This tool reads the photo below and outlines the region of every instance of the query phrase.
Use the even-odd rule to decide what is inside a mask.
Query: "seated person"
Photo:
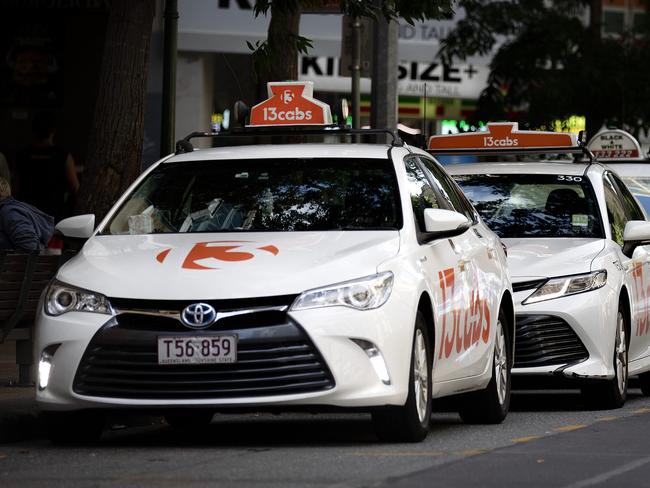
[[[11,188],[9,182],[0,176],[0,250],[14,250],[21,253],[37,253],[46,247],[54,231],[54,218],[32,206],[14,199],[11,195]]]

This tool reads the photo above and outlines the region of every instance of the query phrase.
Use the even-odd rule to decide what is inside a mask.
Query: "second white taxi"
[[[460,394],[460,413],[467,422],[501,422],[508,412],[514,336],[514,306],[504,250],[454,182],[428,154],[404,144],[394,135],[391,144],[354,144],[330,143],[251,145],[194,150],[187,138],[176,153],[156,163],[131,186],[95,229],[94,216],[79,216],[60,222],[57,229],[66,236],[88,239],[80,252],[61,268],[45,295],[37,326],[36,347],[39,360],[37,397],[53,440],[99,436],[105,412],[122,411],[161,411],[172,426],[209,424],[215,412],[236,409],[352,408],[370,411],[380,439],[415,441],[425,438],[429,429],[432,398]],[[252,108],[249,128],[210,137],[319,134],[337,139],[358,132],[332,125],[328,107],[311,98],[311,84],[290,82],[270,84],[268,100]]]
[[[628,374],[639,374],[647,384],[650,362],[650,225],[639,205],[616,173],[600,164],[580,159],[584,149],[579,146],[575,135],[518,130],[515,123],[488,124],[489,132],[470,136],[445,136],[430,145],[461,148],[484,155],[485,162],[447,167],[486,222],[502,239],[507,249],[515,296],[517,323],[514,374],[526,378],[522,383],[532,385],[534,377],[570,380],[582,390],[587,401],[595,407],[618,408],[626,401]],[[531,153],[572,153],[578,159],[562,161],[557,157],[538,162],[529,160]],[[495,161],[501,153],[508,154],[508,162]]]

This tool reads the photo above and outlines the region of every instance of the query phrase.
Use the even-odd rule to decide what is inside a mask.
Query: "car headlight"
[[[392,291],[393,277],[393,272],[383,272],[376,275],[366,277],[306,291],[296,299],[291,307],[292,311],[334,306],[343,306],[359,310],[371,310],[382,306],[388,299]]]
[[[524,305],[581,293],[601,288],[606,284],[607,278],[607,272],[604,270],[594,272],[585,274],[553,278],[550,279],[521,303]]]
[[[45,302],[45,312],[49,315],[56,316],[73,311],[88,312],[112,315],[113,311],[107,297],[101,294],[90,291],[77,288],[54,280],[47,290]]]

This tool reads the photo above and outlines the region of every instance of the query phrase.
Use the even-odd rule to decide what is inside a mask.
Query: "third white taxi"
[[[517,130],[516,123],[488,124],[488,133],[432,137],[430,147],[433,152],[455,150],[483,154],[481,163],[446,166],[486,222],[502,239],[507,248],[515,295],[517,323],[514,374],[529,377],[524,383],[533,384],[533,375],[575,380],[574,385],[581,387],[586,399],[595,407],[620,407],[626,399],[628,374],[639,374],[647,384],[650,367],[650,274],[649,263],[650,223],[625,185],[613,171],[597,163],[582,160],[583,147],[579,147],[576,135]],[[532,153],[552,154],[568,153],[579,158],[562,161],[558,155],[543,161],[531,161]],[[509,162],[496,162],[497,154],[507,153]]]

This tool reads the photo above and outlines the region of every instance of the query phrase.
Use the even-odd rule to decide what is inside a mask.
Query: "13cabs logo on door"
[[[485,344],[489,343],[491,320],[488,301],[481,297],[478,289],[472,290],[469,303],[463,299],[461,287],[455,285],[455,271],[452,267],[438,272],[439,286],[441,293],[441,303],[453,305],[449,308],[445,307],[446,311],[442,319],[442,338],[440,342],[439,359],[448,358],[452,355],[454,349],[458,354],[471,348],[482,340]]]

